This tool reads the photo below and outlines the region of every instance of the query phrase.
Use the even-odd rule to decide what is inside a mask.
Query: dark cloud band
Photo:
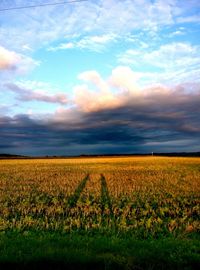
[[[179,89],[166,95],[161,93],[142,98],[137,102],[130,100],[118,107],[110,109],[99,109],[98,111],[82,112],[77,109],[70,110],[70,113],[75,116],[73,121],[69,116],[69,111],[64,110],[60,113],[38,120],[25,115],[17,115],[14,117],[6,117],[4,116],[0,118],[0,147],[1,151],[22,154],[57,154],[62,155],[81,154],[128,153],[142,153],[150,151],[188,151],[199,150],[198,141],[200,137],[200,96],[199,92],[191,93]]]

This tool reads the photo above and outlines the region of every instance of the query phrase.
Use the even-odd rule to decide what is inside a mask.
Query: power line
[[[33,8],[42,7],[49,6],[62,5],[67,4],[81,2],[85,2],[89,0],[70,0],[72,1],[67,1],[52,3],[40,4],[36,5],[24,6],[15,7],[7,8],[0,9],[0,11],[4,11],[17,10],[26,9]]]

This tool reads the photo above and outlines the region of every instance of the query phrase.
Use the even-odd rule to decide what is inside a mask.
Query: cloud
[[[74,87],[74,103],[82,110],[86,112],[102,110],[100,109],[105,108],[113,108],[121,106],[125,103],[131,98],[136,98],[144,94],[142,90],[138,85],[137,82],[141,74],[132,71],[129,67],[123,66],[119,66],[112,70],[111,76],[106,80],[103,79],[97,71],[93,70],[85,72],[79,74],[78,79],[84,82],[84,84],[81,84]]]
[[[60,50],[73,49],[75,46],[75,44],[71,42],[67,43],[61,43],[60,45],[53,47],[52,46],[48,48],[47,47],[47,51],[51,51],[54,52]]]
[[[86,36],[82,38],[81,37],[77,38],[77,36],[75,40],[70,39],[70,42],[62,43],[60,45],[53,47],[52,46],[47,49],[47,51],[54,51],[70,49],[75,49],[73,48],[82,49],[86,49],[91,51],[100,52],[101,52],[107,48],[108,44],[112,43],[110,42],[114,42],[118,39],[120,38],[115,34],[103,34],[105,35],[101,35],[97,36],[97,35]]]
[[[185,32],[180,30],[175,30],[177,31],[171,32],[172,33],[168,34],[168,37],[173,38],[179,36],[185,35],[186,33]]]
[[[14,72],[18,74],[23,74],[32,69],[37,65],[40,63],[27,56],[9,50],[1,46],[0,47],[0,70],[5,71],[10,71]]]
[[[23,86],[24,85],[20,86],[16,84],[12,83],[7,83],[5,85],[9,91],[11,91],[17,94],[17,98],[21,101],[26,101],[24,102],[31,101],[35,101],[51,103],[58,103],[62,105],[64,105],[68,103],[68,99],[66,95],[62,93],[58,93],[51,95],[46,92],[47,91],[41,90],[35,90],[29,89]]]
[[[118,88],[125,93],[132,93],[136,94],[139,92],[140,94],[140,90],[137,84],[137,82],[140,76],[139,73],[134,72],[128,67],[123,66],[119,66],[112,71],[112,76],[111,74],[110,82],[113,86]]]
[[[78,77],[85,84],[80,84],[74,87],[74,104],[82,111],[87,112],[98,111],[102,109],[108,109],[120,107],[132,100],[136,102],[144,101],[147,97],[151,97],[160,93],[164,95],[168,94],[172,90],[165,86],[159,84],[143,88],[139,86],[139,80],[143,74],[138,72],[133,72],[131,68],[126,66],[118,66],[112,70],[111,76],[104,80],[97,71],[93,70],[81,73]]]
[[[16,69],[17,64],[21,61],[21,59],[20,55],[19,55],[12,51],[10,51],[1,46],[0,47],[0,70],[9,70]]]
[[[120,1],[112,0],[104,0],[100,1],[92,1],[75,3],[66,5],[51,6],[43,8],[27,9],[20,13],[16,11],[1,13],[2,24],[2,28],[0,32],[0,39],[4,47],[8,47],[18,51],[23,50],[25,43],[27,48],[37,49],[35,48],[47,47],[55,42],[61,41],[57,49],[64,49],[65,45],[62,42],[65,37],[77,35],[80,37],[80,32],[83,37],[76,43],[70,41],[66,43],[75,46],[79,46],[83,48],[92,48],[92,45],[96,45],[98,50],[103,48],[109,42],[115,42],[115,37],[111,35],[123,36],[133,31],[144,31],[154,37],[161,27],[171,26],[184,21],[193,21],[198,22],[198,15],[193,15],[195,9],[199,8],[199,1],[189,1],[185,0],[181,1],[172,0],[162,1],[163,0],[156,1],[144,0],[140,1],[136,0],[131,1],[129,0]],[[22,1],[14,0],[13,5],[19,6]]]
[[[179,17],[177,20],[178,23],[200,23],[200,14],[196,15],[195,15],[183,17]]]
[[[162,45],[158,50],[155,50],[149,53],[144,54],[144,61],[145,61],[153,65],[158,67],[167,69],[177,67],[175,68],[179,68],[183,66],[189,66],[197,64],[200,64],[199,46],[193,46],[187,43],[176,42],[172,42],[174,43]]]
[[[53,154],[79,154],[134,153],[178,151],[198,151],[200,132],[199,113],[200,115],[200,83],[186,84],[181,84],[171,87],[163,85],[153,85],[141,88],[138,83],[139,75],[127,67],[119,66],[114,69],[109,77],[105,79],[95,70],[87,71],[82,73],[77,77],[85,83],[75,87],[74,91],[73,106],[63,106],[57,109],[54,113],[46,115],[21,114],[10,117],[3,115],[0,118],[0,148],[4,152],[8,152],[26,154]],[[63,104],[62,98],[56,96],[52,96],[10,84],[8,88],[18,94],[20,98],[29,100],[32,99],[40,101],[55,102]],[[32,88],[36,87],[37,83],[33,83]]]
[[[133,64],[138,63],[140,58],[144,63],[145,63],[149,65],[161,68],[169,69],[170,68],[175,67],[175,69],[178,67],[182,67],[183,65],[187,65],[192,66],[190,65],[200,64],[199,46],[192,45],[188,43],[178,42],[174,42],[172,43],[161,45],[158,49],[150,50],[146,51],[142,49],[138,50],[137,49],[133,50],[132,49],[128,50],[124,53],[120,54],[118,57],[119,62],[125,63],[127,62],[131,63],[132,62]]]
[[[153,50],[149,48],[148,50],[140,49],[130,49],[118,55],[118,62],[123,64],[127,64],[131,66],[137,70],[141,67],[141,65],[145,66],[145,72],[143,72],[143,76],[146,76],[148,82],[154,82],[158,81],[166,83],[167,81],[177,83],[178,80],[183,82],[189,80],[198,81],[199,79],[198,73],[200,68],[200,55],[199,51],[200,47],[197,45],[191,45],[190,43],[182,42],[173,42],[166,44],[162,45],[157,49]]]
[[[88,84],[80,85],[74,87],[74,101],[77,106],[82,110],[87,112],[100,109],[102,108],[113,107],[117,106],[120,104],[120,100],[114,95],[109,87],[108,83],[102,79],[100,75],[95,71],[93,70],[94,71],[89,71],[82,73],[78,76],[79,79],[91,85],[91,89]]]
[[[158,90],[152,89],[152,93],[144,97],[142,96],[136,100],[133,98],[126,101],[125,103],[115,107],[102,107],[94,111],[82,111],[77,107],[57,110],[54,114],[41,118],[34,118],[34,116],[22,115],[17,115],[13,117],[1,117],[0,122],[1,131],[0,136],[0,148],[10,152],[29,154],[58,154],[125,153],[141,153],[153,151],[198,151],[200,131],[199,119],[200,109],[199,105],[200,99],[200,91],[191,94],[187,93],[186,89],[179,86],[166,94],[161,86]]]

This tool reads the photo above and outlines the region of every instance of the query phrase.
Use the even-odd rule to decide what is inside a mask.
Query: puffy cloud
[[[78,75],[78,78],[82,80],[88,82],[86,81],[91,82],[98,85],[101,89],[101,85],[104,84],[103,80],[97,71],[93,70],[91,71],[87,71],[82,73]]]
[[[98,72],[94,71],[94,70],[81,73],[78,77],[81,80],[87,83],[74,87],[74,99],[75,103],[81,110],[86,111],[93,111],[100,110],[103,108],[113,108],[118,107],[124,104],[129,98],[134,96],[135,98],[139,95],[141,95],[142,91],[137,85],[137,81],[140,75],[132,71],[129,67],[120,66],[112,70],[111,76],[107,80],[103,80]]]
[[[40,63],[27,56],[9,50],[1,46],[0,47],[0,70],[5,70],[17,72],[19,74],[23,74],[32,69],[37,65]]]
[[[21,61],[21,56],[16,53],[12,51],[10,51],[1,46],[0,47],[0,70],[3,70],[16,69],[16,65]]]
[[[122,103],[121,102],[111,91],[103,91],[95,92],[89,89],[87,85],[79,85],[81,86],[76,86],[74,89],[74,96],[75,94],[74,100],[77,107],[81,110],[87,112],[100,110],[104,108],[110,108],[118,106]]]
[[[168,95],[171,89],[167,87],[160,84],[155,85],[142,88],[139,85],[138,81],[142,75],[137,72],[133,72],[131,68],[124,66],[119,66],[112,70],[111,76],[106,80],[102,79],[99,73],[93,70],[81,73],[78,77],[81,80],[85,82],[85,84],[81,84],[74,87],[74,102],[77,108],[85,112],[100,111],[98,110],[116,108],[122,106],[131,102],[143,102],[146,98],[155,96],[159,94],[162,95]]]
[[[86,111],[93,111],[98,110],[102,108],[113,107],[117,106],[120,103],[117,97],[116,98],[109,87],[108,83],[102,79],[100,75],[95,71],[88,71],[81,73],[78,77],[79,79],[91,84],[92,90],[90,89],[88,85],[79,85],[75,87],[74,88],[74,99],[75,103],[81,110]]]
[[[138,79],[140,78],[140,74],[132,71],[131,68],[124,66],[119,66],[112,71],[112,74],[110,80],[111,84],[116,87],[122,90],[124,94],[125,93],[140,94],[141,94],[141,92],[137,84]]]

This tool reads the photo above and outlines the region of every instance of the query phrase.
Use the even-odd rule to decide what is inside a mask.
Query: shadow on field
[[[103,174],[101,174],[101,196],[102,212],[102,216],[105,212],[105,208],[107,207],[110,211],[110,216],[113,216],[112,204],[111,201],[107,185],[106,180]]]
[[[85,187],[86,184],[89,179],[89,173],[79,184],[76,189],[73,195],[69,197],[68,202],[69,206],[72,207],[76,206],[76,204],[82,192]]]

